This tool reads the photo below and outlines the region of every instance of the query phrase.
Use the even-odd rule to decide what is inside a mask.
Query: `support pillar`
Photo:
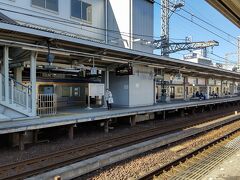
[[[166,120],[166,111],[163,111],[163,120]]]
[[[36,67],[37,53],[33,51],[31,51],[30,62],[30,78],[32,90],[32,116],[36,116],[37,115],[37,111],[36,98],[37,98],[36,91]]]
[[[0,101],[3,101],[3,88],[2,85],[3,87],[2,81],[3,83],[3,77],[1,73],[0,74]]]
[[[25,149],[24,141],[25,133],[21,132],[19,134],[19,150],[22,151]]]
[[[70,125],[68,128],[68,136],[69,140],[73,140],[74,138],[74,125]]]
[[[9,102],[9,97],[10,99],[9,94],[9,47],[5,46],[3,52],[3,65],[4,81],[4,86],[5,96],[5,100],[8,104]]]
[[[220,93],[220,97],[223,97],[223,80],[221,80]]]
[[[211,105],[209,105],[210,111],[213,111],[213,106]]]
[[[185,117],[185,113],[184,109],[181,109],[181,113],[180,111],[181,115],[182,118]]]
[[[136,115],[132,116],[130,116],[130,124],[132,127],[136,125]]]
[[[38,142],[38,136],[39,130],[34,130],[33,133],[33,142],[36,143]]]
[[[209,90],[210,90],[209,86],[207,86],[206,99],[209,99],[209,94],[210,94]]]
[[[104,132],[107,133],[109,132],[109,121],[111,120],[106,120],[104,123]]]
[[[109,70],[110,69],[106,68],[105,73],[105,89],[109,89]],[[104,102],[103,105],[104,103],[104,107],[107,107],[107,103],[106,102],[105,97],[103,98]]]
[[[186,90],[187,77],[184,77],[183,81],[184,89],[184,99],[186,102],[187,98],[187,88]]]
[[[196,114],[196,107],[193,107],[192,111],[192,115],[195,116]]]

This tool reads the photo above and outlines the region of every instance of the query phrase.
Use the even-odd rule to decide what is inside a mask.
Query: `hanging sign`
[[[89,83],[88,86],[89,96],[95,97],[96,96],[104,96],[104,91],[105,87],[104,89],[104,84],[96,83]]]

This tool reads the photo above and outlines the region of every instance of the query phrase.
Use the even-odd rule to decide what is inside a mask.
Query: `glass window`
[[[32,4],[36,6],[38,6],[44,8],[45,8],[45,0],[32,0]]]
[[[82,3],[82,19],[87,21],[91,21],[92,8],[90,4],[83,2]]]
[[[92,5],[87,3],[80,0],[71,0],[71,16],[74,17],[87,21],[91,22],[92,20]]]
[[[32,0],[32,5],[38,6],[43,8],[55,11],[58,11],[58,0]]]
[[[71,16],[74,17],[81,19],[81,1],[77,0],[71,0]]]
[[[54,11],[58,11],[58,0],[46,0],[46,9],[49,9]]]

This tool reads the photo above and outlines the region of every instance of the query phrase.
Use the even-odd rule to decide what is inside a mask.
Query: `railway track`
[[[189,120],[182,122],[175,123],[173,127],[171,123],[158,127],[126,135],[108,139],[103,141],[101,141],[94,143],[68,149],[61,151],[48,154],[30,159],[1,166],[0,167],[0,179],[23,179],[34,175],[43,173],[47,171],[62,167],[92,157],[111,151],[117,149],[131,145],[136,143],[145,141],[163,134],[168,133],[192,126],[212,120],[213,118],[210,119],[200,120]]]
[[[137,179],[140,180],[153,180],[151,179],[158,180],[166,179],[173,180],[184,180],[189,179],[194,180],[203,178],[210,170],[215,168],[218,164],[233,154],[240,149],[240,128],[238,128],[198,148],[197,148],[181,157],[170,162],[142,176]]]

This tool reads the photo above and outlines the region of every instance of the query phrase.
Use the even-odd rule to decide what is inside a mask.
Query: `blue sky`
[[[213,53],[218,55],[224,58],[226,53],[235,52],[237,51],[237,47],[233,45],[203,29],[184,19],[176,14],[172,14],[170,21],[170,38],[183,39],[187,36],[191,36],[193,41],[202,41],[215,40],[219,42],[219,46],[213,48]],[[214,25],[235,37],[240,36],[240,29],[233,24],[205,1],[203,0],[185,0],[185,4],[184,9],[201,18]],[[160,16],[160,5],[155,3],[155,7],[154,12],[155,13],[154,32],[155,36],[160,37],[160,31],[161,27],[160,22],[161,21]],[[203,26],[235,44],[237,44],[236,40],[205,24],[204,24],[193,18],[193,21],[199,23]],[[188,53],[188,51],[181,51],[178,53],[172,54],[171,57],[182,58],[182,54]],[[176,11],[186,17],[191,19],[191,15],[186,14],[183,10]],[[208,55],[216,60],[215,61],[221,62],[225,60],[212,55]],[[229,56],[230,62],[236,61],[237,57],[236,55],[234,56]],[[161,0],[157,0],[158,3]],[[178,40],[173,40],[176,41]]]

